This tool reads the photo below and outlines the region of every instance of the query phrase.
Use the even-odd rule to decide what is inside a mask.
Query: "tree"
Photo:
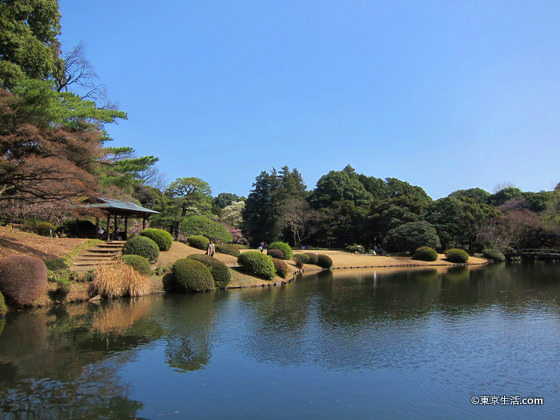
[[[108,139],[103,129],[103,124],[112,122],[119,118],[126,118],[126,114],[119,111],[98,109],[92,101],[84,101],[69,92],[59,93],[53,90],[51,83],[37,80],[27,80],[10,91],[0,89],[0,200],[54,201],[71,199],[78,196],[91,194],[96,189],[96,173],[101,152],[101,144]]]
[[[285,200],[282,204],[279,216],[279,223],[281,227],[288,229],[292,236],[292,242],[296,248],[301,244],[301,242],[309,236],[310,223],[313,219],[314,215],[307,201],[301,197],[293,197]]]
[[[241,199],[241,197],[235,194],[231,193],[219,193],[214,199],[212,204],[221,209],[223,209],[235,202],[239,202]]]
[[[441,244],[435,228],[429,223],[425,221],[420,221],[416,222],[409,222],[390,230],[385,240],[385,245],[389,251],[407,251],[412,253],[421,246],[427,246],[436,249],[440,248]]]
[[[288,167],[284,166],[279,173],[275,168],[269,173],[263,170],[256,178],[253,188],[248,197],[243,212],[243,223],[242,228],[244,233],[253,244],[257,243],[265,239],[269,241],[282,239],[282,232],[283,228],[279,222],[279,215],[284,202],[290,198],[299,197],[305,197],[306,193],[306,188],[301,175],[296,169],[290,171]]]
[[[114,185],[129,194],[133,193],[134,187],[144,184],[150,181],[158,173],[153,171],[154,167],[153,165],[158,161],[158,157],[150,156],[136,157],[133,147],[107,147],[103,149],[104,156],[101,162],[101,185],[105,186]]]
[[[500,206],[512,200],[519,198],[523,198],[523,192],[519,188],[511,187],[506,187],[493,194],[488,197],[487,203],[493,206]]]
[[[455,191],[447,196],[450,198],[455,198],[460,199],[465,198],[469,198],[480,204],[487,203],[488,199],[491,194],[488,192],[480,188],[472,188],[468,189],[459,190]]]
[[[308,198],[313,208],[318,209],[330,206],[333,202],[351,201],[356,205],[365,205],[372,200],[372,195],[367,191],[353,168],[349,164],[341,171],[331,171],[327,174],[321,177],[317,183],[316,188]]]
[[[245,207],[245,201],[240,201],[233,202],[229,205],[223,209],[220,220],[221,222],[230,226],[234,228],[239,228],[243,222],[243,218],[242,214]]]
[[[480,227],[486,220],[499,216],[500,212],[496,209],[485,204],[479,204],[472,199],[467,198],[457,199],[448,197],[436,201],[429,207],[426,219],[435,226],[443,247],[448,248],[456,247],[476,251],[482,249],[482,244],[477,242],[477,238]]]
[[[180,232],[179,227],[181,222],[186,216],[208,212],[211,206],[211,188],[208,183],[199,178],[193,177],[178,178],[172,182],[166,190],[165,195],[170,199],[162,215],[155,220],[168,225],[167,226],[177,240]]]
[[[0,87],[11,89],[19,84],[27,78],[46,80],[55,70],[59,57],[59,44],[57,39],[60,29],[60,16],[57,0],[2,0],[0,6]]]

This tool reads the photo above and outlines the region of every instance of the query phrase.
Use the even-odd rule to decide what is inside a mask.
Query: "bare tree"
[[[306,200],[302,198],[291,198],[284,201],[280,207],[279,222],[283,228],[288,228],[292,234],[294,246],[299,246],[302,241],[309,237],[309,226],[310,222],[313,218],[314,214]]]
[[[69,91],[75,93],[83,99],[99,102],[106,108],[111,109],[114,105],[107,102],[106,87],[100,83],[99,78],[92,64],[85,58],[85,49],[84,44],[80,43],[66,54],[58,63],[54,77],[55,87],[58,92]]]

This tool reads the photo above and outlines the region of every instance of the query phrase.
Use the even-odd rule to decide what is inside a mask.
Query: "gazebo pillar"
[[[116,213],[114,216],[114,233],[113,231],[114,236],[114,240],[118,240],[117,231],[118,233],[118,218]]]
[[[128,215],[125,215],[124,224],[124,238],[122,239],[127,240],[128,238]]]
[[[143,230],[146,229],[146,217],[147,216],[143,215]]]
[[[107,223],[106,240],[109,241],[110,239],[110,222],[111,216],[110,212],[108,212],[107,217]]]

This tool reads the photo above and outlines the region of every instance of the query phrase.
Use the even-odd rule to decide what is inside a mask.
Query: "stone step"
[[[93,267],[101,265],[107,265],[114,264],[115,260],[107,260],[105,261],[98,261],[94,262],[90,261],[75,261],[73,262],[73,266],[78,267],[82,267],[89,266]]]

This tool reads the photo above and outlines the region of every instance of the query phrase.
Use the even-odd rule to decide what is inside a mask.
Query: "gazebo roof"
[[[159,214],[159,212],[143,207],[131,202],[101,197],[91,197],[84,201],[82,207],[86,208],[99,209],[105,210],[111,214],[134,216],[145,216],[155,214]]]

